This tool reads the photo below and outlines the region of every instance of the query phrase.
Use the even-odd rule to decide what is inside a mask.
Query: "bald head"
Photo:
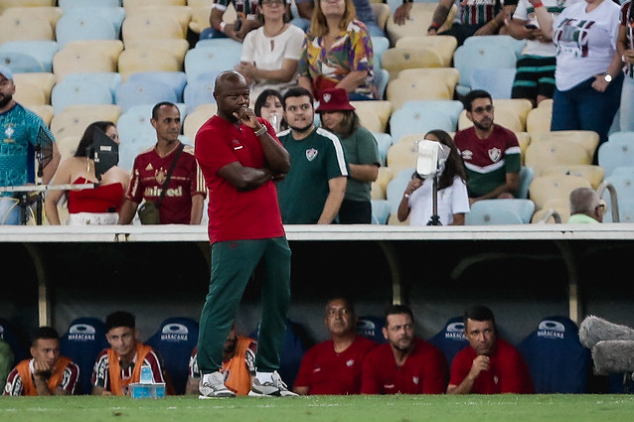
[[[247,82],[243,75],[233,70],[229,70],[223,72],[218,75],[215,81],[214,94],[220,92],[230,87],[244,84],[244,88],[248,88]]]
[[[217,114],[221,117],[233,123],[239,122],[237,116],[245,109],[249,106],[249,88],[246,79],[240,73],[233,71],[225,71],[218,75],[215,81],[214,96],[217,106]]]
[[[602,215],[598,216],[597,210],[600,206],[600,199],[597,194],[593,189],[585,187],[575,189],[571,192],[569,200],[570,200],[570,209],[571,215],[580,214],[585,214],[599,221],[602,221]]]

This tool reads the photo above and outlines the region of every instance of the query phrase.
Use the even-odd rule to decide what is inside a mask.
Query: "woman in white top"
[[[540,26],[545,37],[552,39],[557,48],[555,77],[556,87],[554,96],[551,130],[592,130],[599,134],[601,143],[607,141],[608,132],[619,107],[623,78],[621,56],[616,54],[616,44],[619,28],[619,6],[611,0],[585,0],[568,6],[554,20],[540,0],[529,0],[533,6]]]
[[[437,202],[437,214],[442,225],[465,225],[465,214],[470,211],[469,200],[466,182],[466,173],[459,153],[452,138],[447,132],[440,130],[432,130],[425,135],[424,139],[441,143],[451,149],[445,164],[443,172],[438,179]],[[410,226],[427,226],[431,219],[433,210],[433,183],[431,179],[424,180],[415,172],[408,184],[398,208],[397,215],[399,221],[403,222],[410,216]]]
[[[254,100],[263,89],[272,88],[284,93],[288,88],[297,84],[297,70],[305,34],[301,29],[286,22],[285,7],[285,0],[260,0],[260,6],[259,10],[264,23],[262,27],[248,33],[243,42],[241,62],[235,69],[245,77],[251,86],[250,96]]]

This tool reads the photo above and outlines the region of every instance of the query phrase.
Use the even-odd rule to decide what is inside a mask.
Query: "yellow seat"
[[[61,156],[61,160],[64,160],[75,155],[81,136],[61,136],[55,139]]]
[[[592,161],[599,144],[599,136],[595,131],[573,130],[567,131],[556,131],[552,132],[536,133],[531,136],[533,142],[552,141],[558,142],[561,141],[569,141],[581,145],[587,153],[590,160]]]
[[[150,6],[138,7],[126,10],[126,18],[139,14],[162,14],[176,17],[181,26],[183,33],[183,38],[186,38],[189,25],[192,18],[192,11],[191,7],[182,5],[159,5],[154,3]]]
[[[514,132],[523,132],[524,128],[518,116],[513,111],[506,109],[500,109],[496,108],[495,113],[494,122],[499,125],[508,129]],[[462,130],[473,126],[473,122],[466,117],[466,110],[464,110],[459,114],[458,129]]]
[[[533,168],[536,173],[540,172],[542,167],[561,165],[589,165],[592,161],[582,146],[568,141],[556,141],[552,140],[536,142],[533,138],[527,149],[525,159],[525,166]]]
[[[428,76],[415,79],[406,79],[398,78],[389,83],[387,89],[387,99],[392,103],[394,110],[400,109],[406,101],[425,100],[451,100],[450,92],[443,80],[435,76]]]
[[[387,153],[387,165],[392,171],[393,175],[398,175],[400,171],[409,168],[416,167],[418,153],[417,148],[417,140],[406,140],[400,141],[390,146]]]
[[[526,126],[526,122],[528,114],[532,109],[532,105],[530,101],[525,99],[493,99],[493,104],[495,108],[496,115],[498,110],[503,109],[513,113],[517,115],[523,128],[527,127]]]
[[[33,8],[38,7],[53,7],[57,4],[57,0],[0,0],[0,15],[10,8],[25,7],[29,7]]]
[[[561,220],[561,223],[566,223],[570,216],[570,207],[568,198],[557,198],[548,200],[543,204],[543,208],[535,212],[531,220],[532,223],[541,223],[544,218],[546,218],[546,215],[551,214],[551,216],[545,221],[542,223],[551,224],[556,223],[555,219],[552,215],[551,211],[555,211],[559,216]]]
[[[14,74],[14,81],[16,85],[16,91],[14,97],[16,101],[24,105],[31,105],[42,104],[40,105],[50,104],[50,98],[52,89],[55,84],[56,79],[54,73],[35,72],[31,73],[18,73]]]
[[[549,132],[551,124],[553,100],[552,99],[542,100],[538,106],[530,111],[527,117],[526,127],[529,133],[545,132]]]
[[[104,53],[104,51],[95,47],[100,44],[81,41],[69,43],[61,50],[56,53],[53,59],[53,68],[57,83],[61,82],[66,75],[73,73],[108,72],[117,72],[116,62],[113,62],[112,57]],[[121,41],[112,40],[115,44]]]
[[[423,77],[434,76],[443,80],[443,81],[449,90],[451,100],[454,96],[454,92],[459,80],[459,71],[455,68],[444,67],[440,68],[430,68],[408,69],[400,71],[399,78],[404,79],[414,79]]]
[[[50,23],[45,17],[37,15],[11,16],[6,16],[2,15],[0,18],[0,45],[5,42],[10,41],[54,40],[55,40],[54,33]]]
[[[47,126],[50,126],[52,120],[54,115],[54,108],[50,105],[31,105],[25,107],[32,111],[41,118]]]
[[[517,137],[521,150],[521,164],[524,165],[525,161],[525,157],[526,151],[529,145],[530,145],[531,139],[530,135],[526,132],[516,132],[515,134]]]
[[[392,225],[409,226],[410,224],[409,219],[410,221],[410,219],[409,215],[408,217],[405,221],[401,222],[399,221],[396,213],[391,213],[388,219],[388,225]]]
[[[131,41],[126,44],[126,49],[134,49],[157,50],[163,51],[164,53],[172,55],[176,59],[178,64],[182,68],[185,56],[189,48],[189,43],[184,39],[170,39],[168,40],[143,40]]]
[[[535,204],[537,209],[543,209],[547,201],[553,199],[568,200],[570,193],[575,189],[581,187],[591,188],[591,184],[584,178],[576,176],[561,174],[553,174],[534,178],[529,188],[530,198]]]
[[[418,47],[410,47],[406,48],[391,48],[386,50],[383,54],[381,62],[384,69],[388,70],[390,77],[390,81],[396,80],[400,72],[405,69],[426,68],[434,68],[443,67],[443,62],[441,57],[434,51],[428,48]]]
[[[189,140],[191,145],[195,145],[195,138],[198,131],[202,125],[216,113],[217,109],[216,104],[206,104],[199,106],[185,117],[183,124],[183,133]]]
[[[393,19],[388,19],[386,27],[386,32],[393,46],[401,38],[407,36],[413,36],[426,35],[428,26],[432,23],[432,17],[438,2],[423,2],[421,3],[413,3],[410,13],[410,19],[403,25],[398,25],[394,23]],[[443,25],[440,27],[438,33],[451,28],[451,25],[457,12],[457,6],[453,5]]]
[[[124,48],[123,42],[119,40],[81,40],[79,41],[73,41],[66,44],[65,49],[76,50],[86,50],[97,51],[101,54],[107,56],[115,67],[117,66],[119,56]]]
[[[379,119],[381,126],[381,130],[375,132],[384,132],[392,112],[393,107],[391,101],[384,101],[378,100],[376,101],[351,101],[350,104],[354,106],[358,115],[362,118],[362,115],[368,112],[374,113]]]
[[[380,184],[375,181],[371,183],[371,199],[379,200],[383,200],[387,198],[385,192],[380,185]]]
[[[126,48],[119,57],[119,61],[118,68],[124,82],[131,74],[141,72],[162,71],[173,72],[182,71],[182,66],[173,55],[161,50],[139,47],[135,48]]]
[[[388,20],[391,14],[391,10],[389,5],[385,3],[371,3],[371,6],[374,12],[377,19],[377,23],[379,27],[384,30],[386,26]]]
[[[605,175],[605,170],[601,167],[597,165],[556,165],[539,168],[539,175],[535,174],[536,177],[554,174],[564,174],[576,176],[584,178],[589,181],[593,189],[597,189],[603,180]]]
[[[384,194],[387,190],[387,185],[392,179],[395,175],[393,170],[389,167],[379,167],[377,179],[375,183],[378,183]]]
[[[123,0],[123,6],[126,10],[126,12],[132,11],[134,9],[146,7],[151,6],[185,6],[188,2],[185,0]]]
[[[187,5],[193,8],[200,7],[205,7],[210,11],[213,4],[214,4],[215,0],[187,0]]]
[[[205,29],[210,27],[209,19],[211,7],[203,6],[201,7],[192,7],[192,17],[189,23],[189,28],[193,33],[199,34]]]
[[[80,106],[70,106],[66,108],[60,113],[55,114],[50,124],[51,131],[56,138],[66,137],[70,136],[81,137],[88,125],[96,121],[113,121],[115,124],[121,114],[121,107],[114,105],[84,105]]]
[[[176,16],[164,14],[136,12],[125,18],[122,24],[122,38],[125,45],[130,41],[147,40],[182,39],[185,38],[181,24]]]
[[[38,85],[25,82],[21,82],[18,88],[13,96],[14,100],[23,105],[23,106],[38,105],[45,105],[50,104],[50,97],[48,102],[46,101],[44,92]]]
[[[20,18],[26,16],[38,16],[46,19],[49,23],[53,32],[55,31],[57,21],[60,19],[63,13],[62,9],[58,7],[43,6],[41,7],[13,7],[6,10],[2,15],[4,18]]]
[[[452,62],[453,55],[457,47],[457,39],[452,36],[435,36],[420,35],[416,36],[406,36],[399,39],[396,43],[395,48],[408,48],[412,47],[425,48],[429,48],[436,52],[441,58],[443,63],[443,67],[450,67]]]

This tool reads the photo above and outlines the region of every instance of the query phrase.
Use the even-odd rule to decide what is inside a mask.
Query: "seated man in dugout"
[[[164,374],[164,367],[161,357],[149,346],[142,344],[138,339],[139,333],[135,326],[135,318],[130,312],[118,311],[106,316],[106,338],[111,347],[102,351],[98,356],[92,373],[93,395],[130,395],[129,385],[140,381],[142,367],[150,368],[152,375],[152,383],[166,383],[166,393],[170,393],[172,389]]]
[[[255,376],[255,355],[257,347],[257,342],[253,339],[244,336],[238,335],[234,324],[225,342],[223,352],[223,363],[220,372],[224,377],[224,385],[239,396],[244,396],[248,395],[251,389],[252,381],[252,377]],[[186,388],[186,394],[193,394],[200,395],[199,387],[201,376],[197,361],[198,349],[196,346],[193,351],[189,365],[189,375]]]
[[[466,311],[464,315],[465,334],[469,345],[457,354],[453,360],[447,394],[499,394],[503,393],[522,394],[529,394],[534,393],[534,388],[527,364],[517,349],[505,341],[497,337],[497,329],[493,313],[489,308],[482,306],[474,306]]]
[[[9,373],[3,395],[10,396],[35,396],[68,395],[74,394],[80,371],[79,367],[68,358],[60,355],[60,348],[59,335],[55,329],[46,326],[38,328],[32,342],[30,350],[32,358],[23,360]]]
[[[344,298],[339,297],[329,301],[326,306],[325,324],[330,334],[331,339],[316,345],[307,351],[302,360],[298,375],[294,383],[293,391],[301,395],[340,395],[359,394],[361,390],[361,370],[363,362],[368,353],[376,347],[376,343],[356,333],[357,317],[354,307],[351,302]]]

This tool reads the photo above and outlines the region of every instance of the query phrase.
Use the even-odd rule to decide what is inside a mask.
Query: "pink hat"
[[[333,88],[331,89],[326,89],[320,93],[319,102],[319,106],[315,112],[343,111],[354,110],[356,108],[349,103],[347,92],[341,88]]]

